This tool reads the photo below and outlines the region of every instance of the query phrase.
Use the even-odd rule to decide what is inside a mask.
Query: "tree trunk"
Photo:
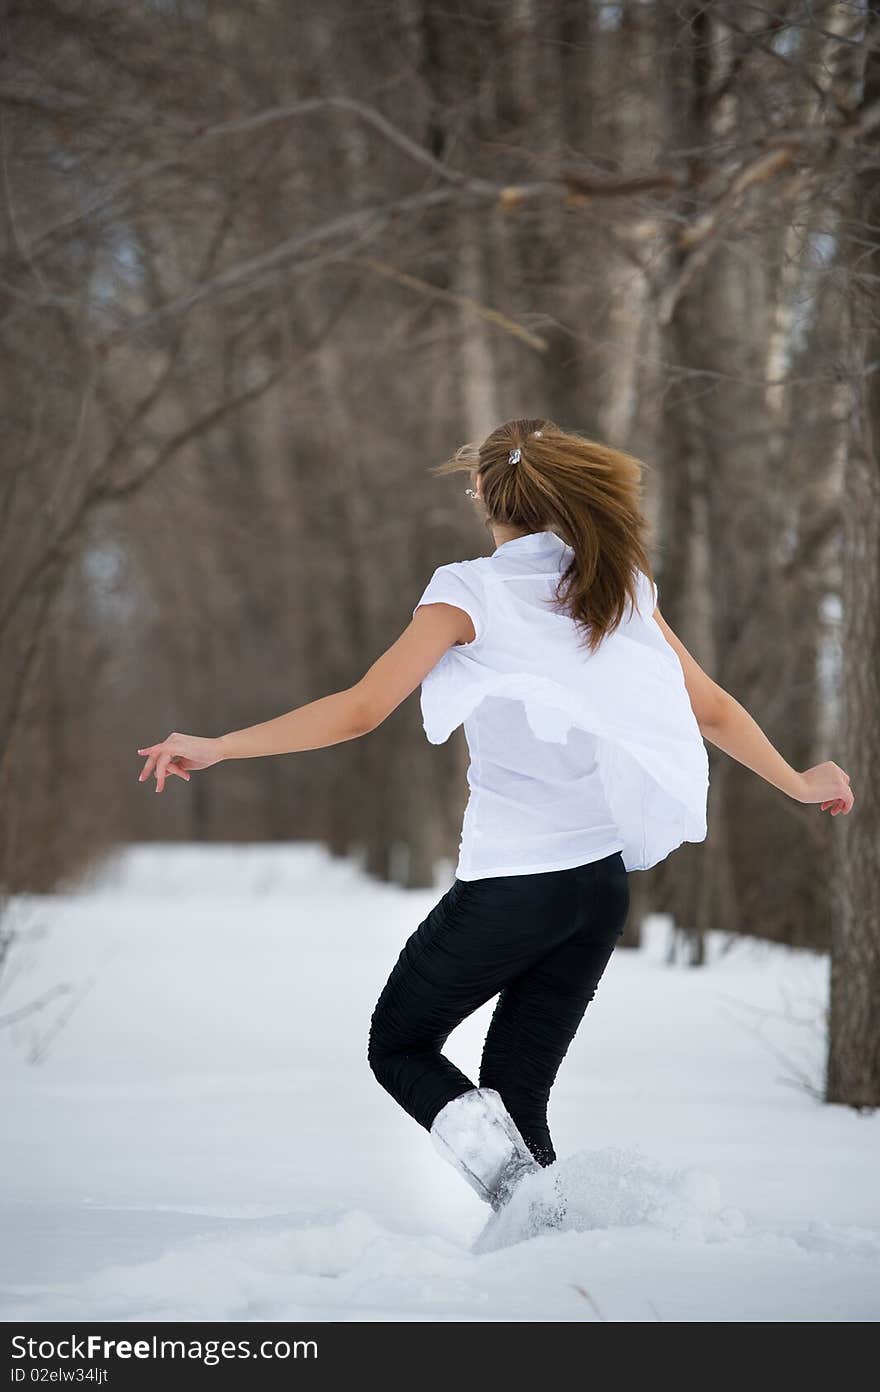
[[[880,297],[876,288],[880,264],[880,183],[877,163],[880,141],[875,127],[866,138],[860,169],[854,180],[851,223],[845,243],[854,249],[851,346],[858,355],[853,376],[858,403],[854,414],[857,436],[850,449],[845,474],[842,572],[843,626],[842,686],[843,718],[839,763],[852,775],[856,803],[839,829],[837,912],[832,935],[831,987],[826,1100],[863,1108],[880,1106],[880,857],[877,850],[880,833],[880,725],[877,720],[880,699],[880,381],[876,366],[880,353]],[[875,5],[869,7],[863,106],[866,110],[880,99],[880,16]]]

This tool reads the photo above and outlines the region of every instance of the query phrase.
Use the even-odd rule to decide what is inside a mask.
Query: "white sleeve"
[[[486,618],[483,588],[475,567],[469,562],[455,562],[436,568],[413,611],[413,616],[419,607],[433,603],[443,602],[461,609],[469,616],[473,624],[476,636],[472,643],[461,646],[471,646],[480,641],[485,631]]]
[[[657,585],[643,572],[639,570],[638,581],[638,607],[641,614],[646,618],[652,617],[654,610],[657,606],[659,594]]]

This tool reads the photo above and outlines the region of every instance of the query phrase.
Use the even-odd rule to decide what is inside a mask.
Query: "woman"
[[[628,871],[650,868],[684,842],[705,839],[709,741],[796,801],[847,814],[854,803],[848,775],[831,761],[799,773],[782,758],[743,707],[706,675],[662,618],[646,552],[646,522],[640,510],[641,465],[634,458],[540,420],[516,420],[497,428],[477,450],[465,446],[437,472],[466,469],[496,548],[491,555],[439,567],[432,576],[405,631],[355,685],[256,726],[209,740],[176,733],[137,753],[148,756],[139,778],[155,775],[158,793],[170,774],[185,778],[224,759],[274,755],[327,746],[372,732],[419,684],[427,739],[440,744],[462,723],[470,752],[469,787],[454,882],[407,941],[372,1013],[367,1059],[378,1080],[498,1215],[523,1180],[556,1161],[547,1121],[548,1093],[624,927],[629,905]],[[440,1052],[453,1028],[497,995],[476,1086]],[[557,1222],[561,1209],[538,1204],[538,1221]]]

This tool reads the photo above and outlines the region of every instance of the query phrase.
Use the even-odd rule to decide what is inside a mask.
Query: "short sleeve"
[[[637,590],[638,594],[638,608],[641,615],[646,619],[651,618],[658,603],[659,592],[656,583],[640,570],[638,574]]]
[[[486,617],[483,587],[475,568],[466,562],[456,562],[436,568],[413,611],[413,616],[420,606],[435,603],[446,603],[461,609],[471,618],[476,636],[470,644],[462,644],[463,647],[471,647],[483,637],[486,625]]]

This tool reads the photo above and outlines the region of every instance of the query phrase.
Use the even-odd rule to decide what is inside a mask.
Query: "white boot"
[[[567,1224],[567,1203],[561,1174],[554,1171],[555,1167],[545,1167],[539,1175],[529,1174],[524,1176],[503,1208],[493,1211],[470,1249],[475,1254],[489,1253],[546,1233],[564,1229]]]
[[[522,1177],[541,1168],[533,1156],[497,1091],[490,1088],[473,1088],[446,1104],[437,1115],[430,1131],[433,1143],[439,1154],[454,1166],[476,1192],[497,1211],[501,1209]]]

